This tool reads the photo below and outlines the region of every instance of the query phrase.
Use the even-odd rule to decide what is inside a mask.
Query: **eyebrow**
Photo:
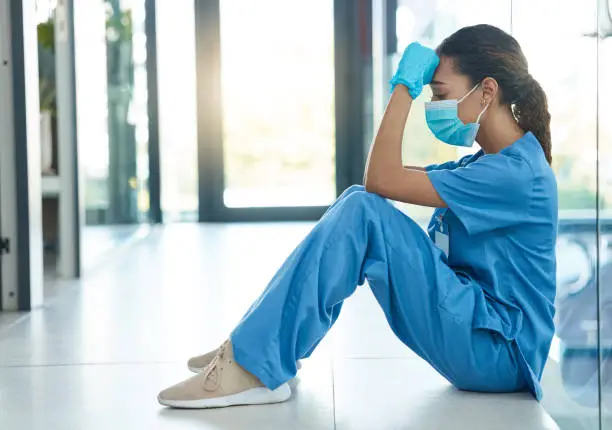
[[[446,85],[446,83],[441,81],[434,80],[430,82],[430,85]]]

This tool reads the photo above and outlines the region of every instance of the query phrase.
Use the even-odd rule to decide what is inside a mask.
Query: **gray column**
[[[81,263],[80,240],[82,214],[83,210],[79,190],[77,128],[77,107],[75,69],[74,4],[73,0],[62,0],[57,2],[55,27],[56,77],[57,123],[58,157],[58,196],[59,200],[58,253],[58,275],[63,278],[72,278],[79,277],[81,272]]]

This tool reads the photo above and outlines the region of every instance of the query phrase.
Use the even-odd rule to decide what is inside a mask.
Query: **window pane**
[[[196,220],[198,208],[197,135],[195,57],[195,41],[194,0],[176,2],[157,1],[157,27],[159,110],[162,197],[162,207],[165,221]]]
[[[75,50],[77,101],[77,124],[81,169],[84,180],[84,193],[87,224],[126,224],[142,222],[148,219],[149,202],[148,189],[148,127],[145,19],[144,0],[101,0],[89,2],[87,7],[75,6]]]
[[[333,2],[326,0],[291,2],[283,0],[235,0],[221,2],[221,47],[223,106],[225,183],[224,202],[227,207],[328,205],[335,199],[334,61]]]

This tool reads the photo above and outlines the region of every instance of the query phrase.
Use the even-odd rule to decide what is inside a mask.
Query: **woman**
[[[514,38],[493,26],[480,25],[459,30],[433,51],[418,44],[409,45],[392,80],[393,92],[368,159],[363,186],[350,187],[330,208],[306,239],[296,248],[220,349],[189,361],[189,367],[199,374],[159,394],[159,403],[172,407],[201,408],[282,402],[292,395],[287,382],[297,373],[298,361],[309,356],[336,320],[344,300],[367,280],[395,335],[459,389],[486,392],[510,392],[528,390],[539,400],[542,396],[539,382],[554,331],[553,324],[556,270],[555,251],[557,221],[556,183],[551,167],[550,117],[544,92],[529,73],[525,57]],[[471,146],[476,139],[483,150],[459,161],[424,167],[403,167],[401,155],[402,137],[412,103],[427,83],[433,88],[433,100],[426,105],[426,120],[434,135],[450,145]],[[436,208],[427,235],[415,222],[391,205],[386,198]]]

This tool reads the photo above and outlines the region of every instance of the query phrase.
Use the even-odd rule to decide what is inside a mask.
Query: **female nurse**
[[[285,262],[221,347],[188,362],[197,375],[158,394],[160,404],[182,408],[205,408],[283,402],[292,395],[287,382],[295,376],[300,360],[309,356],[338,318],[344,300],[367,280],[393,331],[399,339],[459,389],[486,392],[530,391],[538,401],[542,396],[540,381],[554,331],[553,324],[556,270],[557,191],[551,164],[550,118],[545,92],[529,73],[527,62],[515,38],[488,24],[464,28],[449,37],[434,51],[415,43],[407,47],[391,83],[393,91],[368,159],[363,186],[353,186],[345,191]],[[427,83],[432,86],[433,99],[425,105],[427,125],[438,139],[450,145],[470,148],[476,140],[482,150],[461,160],[422,168],[402,166],[402,136],[412,104]],[[436,208],[427,233],[386,199]]]

